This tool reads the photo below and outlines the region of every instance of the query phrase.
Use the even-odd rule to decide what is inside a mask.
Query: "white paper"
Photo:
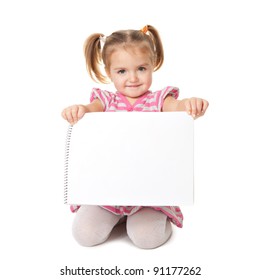
[[[149,112],[145,113],[133,112],[114,112],[110,113],[94,113],[86,114],[83,119],[73,126],[69,143],[67,185],[67,204],[112,205],[124,205],[163,206],[184,205],[193,204],[193,118],[184,112]]]

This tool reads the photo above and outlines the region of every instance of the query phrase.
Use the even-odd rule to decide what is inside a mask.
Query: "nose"
[[[133,83],[138,81],[138,76],[136,72],[134,71],[132,72],[130,72],[129,77],[129,81]]]

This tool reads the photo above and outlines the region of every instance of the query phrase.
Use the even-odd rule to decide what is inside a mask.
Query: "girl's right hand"
[[[62,112],[62,117],[66,120],[72,125],[76,124],[85,114],[86,112],[86,106],[82,105],[75,105],[65,108]]]

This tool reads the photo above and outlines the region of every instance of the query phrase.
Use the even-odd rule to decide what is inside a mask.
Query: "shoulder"
[[[156,101],[156,105],[157,105],[159,111],[161,111],[164,103],[164,99],[165,101],[166,97],[171,96],[175,99],[177,99],[179,95],[179,89],[176,87],[170,86],[168,86],[160,90],[156,91],[153,93],[155,97]]]
[[[105,100],[108,101],[114,98],[116,95],[115,93],[105,90],[103,90],[99,88],[93,88],[91,92],[90,102],[91,100],[91,102],[95,99],[97,98],[102,100],[105,101]]]
[[[168,86],[164,88],[153,93],[159,97],[157,98],[161,97],[163,100],[166,96],[171,95],[176,99],[178,98],[179,94],[179,89],[178,87]]]
[[[105,90],[98,88],[93,88],[91,92],[91,95],[95,96],[99,96],[110,97],[117,95],[116,94],[110,91]]]
[[[103,90],[99,88],[93,88],[91,94],[90,98],[90,102],[93,102],[95,99],[99,99],[101,102],[105,110],[106,110],[107,106],[108,107],[112,100],[114,100],[116,96],[116,94],[112,92],[105,90]]]

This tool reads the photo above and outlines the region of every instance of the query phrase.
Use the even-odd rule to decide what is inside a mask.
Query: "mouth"
[[[132,88],[136,88],[142,85],[139,84],[137,85],[129,85],[125,87]]]

